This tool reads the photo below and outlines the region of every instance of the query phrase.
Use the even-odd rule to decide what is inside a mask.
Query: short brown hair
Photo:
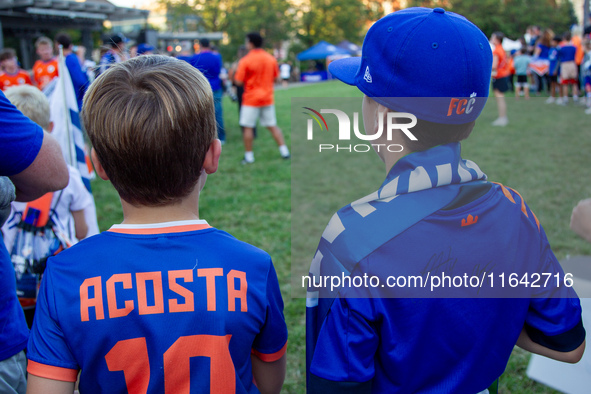
[[[10,48],[5,48],[0,51],[0,62],[11,59],[16,57],[16,53],[14,49]]]
[[[459,142],[469,137],[475,125],[475,121],[463,124],[444,124],[429,122],[421,119],[417,119],[417,125],[410,130],[417,140],[408,140],[405,144],[407,148],[413,152],[423,151],[439,145],[443,145],[454,142]]]
[[[95,80],[86,93],[82,111],[82,120],[101,164],[122,199],[133,205],[157,206],[175,203],[192,192],[201,173],[205,156],[216,135],[216,127],[213,96],[208,80],[195,68],[183,61],[174,58],[157,55],[148,55],[134,58],[113,66]]]

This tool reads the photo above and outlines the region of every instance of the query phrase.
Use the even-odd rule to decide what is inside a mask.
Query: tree
[[[160,5],[166,10],[169,29],[176,32],[192,31],[209,32],[225,32],[228,40],[219,48],[224,58],[230,59],[234,57],[239,46],[244,44],[245,35],[252,31],[259,31],[265,39],[267,47],[278,47],[283,40],[287,39],[289,33],[292,29],[292,17],[288,14],[292,9],[289,1],[279,0],[158,0]],[[187,20],[195,21],[192,27],[188,25]]]
[[[411,0],[408,5],[434,7],[443,7],[464,16],[481,28],[488,37],[495,31],[502,31],[507,36],[514,39],[523,36],[527,27],[533,25],[550,28],[559,33],[566,31],[576,20],[572,3],[566,0],[561,1],[551,0]]]
[[[359,0],[308,0],[303,2],[300,17],[300,24],[298,33],[298,37],[306,46],[311,46],[322,40],[333,43],[337,43],[345,39],[356,43],[360,43],[366,31],[368,22],[372,16],[377,19],[378,15],[373,15],[372,9],[381,10],[375,1],[367,4]]]

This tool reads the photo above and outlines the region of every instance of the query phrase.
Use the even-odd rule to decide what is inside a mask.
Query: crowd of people
[[[198,50],[194,53],[192,43],[185,41],[180,43],[181,50],[174,57],[186,61],[199,70],[206,76],[214,93],[218,136],[223,145],[226,140],[222,103],[223,94],[228,94],[233,100],[238,102],[238,107],[245,151],[242,164],[250,164],[254,162],[253,142],[256,135],[256,125],[258,121],[262,127],[267,128],[278,145],[280,156],[285,159],[289,158],[290,154],[276,120],[273,93],[275,84],[281,82],[285,88],[291,77],[291,63],[284,62],[279,66],[276,59],[261,48],[263,44],[263,37],[257,33],[252,33],[246,36],[246,45],[239,50],[237,60],[227,70],[218,51],[206,38],[199,40]],[[113,65],[137,56],[157,53],[156,48],[146,43],[140,43],[129,46],[128,40],[120,33],[110,36],[99,51],[97,62],[85,59],[85,49],[81,46],[74,46],[68,34],[59,33],[55,38],[55,45],[48,37],[40,37],[35,45],[38,58],[30,73],[20,68],[15,50],[11,48],[7,48],[0,52],[0,89],[4,90],[14,85],[27,84],[36,86],[43,91],[48,82],[58,75],[56,54],[61,46],[78,100],[80,110],[85,91],[93,80]],[[266,66],[253,69],[247,65],[260,62]]]
[[[513,89],[516,99],[523,97],[528,100],[532,94],[539,95],[547,95],[546,104],[568,105],[571,100],[575,104],[580,104],[585,107],[585,114],[591,114],[591,35],[575,25],[571,30],[556,34],[550,27],[542,29],[538,26],[530,26],[523,37],[519,37],[520,48],[514,49],[507,53],[502,45],[505,37],[502,32],[495,32],[491,37],[491,44],[494,48],[493,77],[493,89],[499,109],[499,117],[493,122],[493,126],[506,126],[508,122],[505,97],[506,92]]]
[[[78,383],[81,392],[154,392],[279,393],[285,377],[288,334],[279,282],[270,255],[211,226],[200,216],[199,202],[208,175],[217,171],[225,135],[220,100],[225,88],[221,55],[204,39],[197,54],[188,49],[176,59],[163,55],[141,56],[155,50],[148,45],[138,45],[129,60],[123,36],[113,36],[97,65],[95,82],[89,85],[86,72],[68,37],[58,37],[77,93],[85,91],[81,119],[93,148],[90,153],[98,177],[110,181],[121,199],[123,222],[89,238],[87,218],[81,213],[92,201],[74,169],[68,167],[53,136],[48,101],[41,91],[59,72],[52,41],[41,37],[36,44],[39,59],[29,81],[19,68],[12,50],[2,52],[6,91],[0,95],[0,224],[29,226],[42,219],[42,203],[50,219],[59,211],[79,242],[49,258],[40,286],[30,334],[17,297],[9,244],[0,247],[0,393],[72,393]],[[337,79],[357,87],[364,95],[361,111],[367,135],[376,135],[377,147],[395,141],[403,151],[375,150],[387,172],[383,185],[376,191],[336,212],[322,235],[309,272],[316,280],[331,275],[354,278],[419,277],[423,267],[438,276],[446,263],[459,278],[487,268],[499,273],[564,275],[551,249],[541,224],[518,192],[490,180],[473,161],[461,159],[460,142],[469,137],[488,97],[492,70],[494,94],[500,104],[509,86],[508,58],[502,47],[503,33],[492,34],[493,51],[488,51],[489,39],[469,20],[440,8],[409,8],[380,18],[367,32],[361,57],[338,59],[328,69]],[[488,296],[478,296],[463,287],[445,297],[425,298],[420,287],[408,298],[399,288],[339,287],[337,292],[326,284],[309,286],[306,307],[306,371],[308,392],[421,392],[486,393],[505,369],[514,346],[564,362],[578,363],[584,353],[586,336],[579,299],[573,288],[552,283],[546,288],[524,285],[510,298],[490,287]],[[262,49],[263,39],[259,33],[247,34],[244,56],[232,67],[229,78],[237,88],[245,153],[243,164],[254,163],[253,141],[256,122],[269,130],[283,159],[291,158],[281,130],[277,125],[273,94],[275,82],[283,78],[275,58]],[[570,37],[558,50],[562,105],[571,85],[575,97],[578,80],[571,63]],[[382,132],[383,124],[396,111],[416,114],[415,138]],[[530,62],[524,49],[515,58],[516,88],[527,97]],[[418,92],[435,99],[429,108],[408,99]],[[507,125],[506,109],[499,105],[498,126]],[[572,212],[578,216],[588,201]],[[584,233],[576,219],[572,227]]]

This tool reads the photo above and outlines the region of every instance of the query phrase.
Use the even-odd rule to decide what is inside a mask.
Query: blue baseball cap
[[[439,8],[408,8],[388,15],[380,19],[369,30],[362,46],[362,56],[336,60],[329,65],[329,71],[336,78],[350,85],[356,86],[365,94],[386,107],[401,112],[410,112],[418,118],[432,122],[450,124],[461,124],[473,121],[479,116],[488,98],[492,64],[492,52],[487,38],[479,28],[462,16]]]
[[[154,47],[148,44],[144,43],[137,45],[137,54],[140,55],[141,55],[147,52],[152,52],[156,49]]]

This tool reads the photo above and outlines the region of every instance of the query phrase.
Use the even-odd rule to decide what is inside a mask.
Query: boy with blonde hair
[[[88,227],[83,210],[92,204],[92,198],[82,182],[81,176],[77,169],[68,165],[69,177],[69,185],[62,190],[48,194],[30,203],[18,202],[12,202],[12,211],[6,222],[1,229],[5,245],[9,252],[15,248],[15,239],[19,223],[25,218],[28,206],[37,207],[46,206],[47,215],[53,222],[56,228],[72,242],[86,238]],[[34,86],[25,85],[11,87],[5,91],[6,98],[20,111],[27,117],[48,132],[53,131],[53,124],[50,120],[49,102],[43,93]],[[34,293],[30,298],[27,294],[21,298],[21,304],[25,310],[25,314],[29,328],[32,324],[35,311]],[[18,277],[23,274],[26,267],[15,267]],[[17,290],[24,290],[19,287],[17,283]]]
[[[151,55],[137,57],[111,67],[92,84],[85,97],[82,118],[93,146],[91,154],[98,176],[111,182],[120,195],[124,218],[122,223],[67,250],[49,260],[39,295],[39,305],[28,348],[29,393],[71,393],[80,370],[80,392],[127,392],[172,393],[206,391],[223,393],[250,392],[279,392],[284,379],[287,332],[283,316],[283,304],[275,271],[268,254],[210,226],[199,214],[199,201],[207,176],[217,170],[222,144],[217,140],[213,95],[207,79],[188,63],[169,57]]]

